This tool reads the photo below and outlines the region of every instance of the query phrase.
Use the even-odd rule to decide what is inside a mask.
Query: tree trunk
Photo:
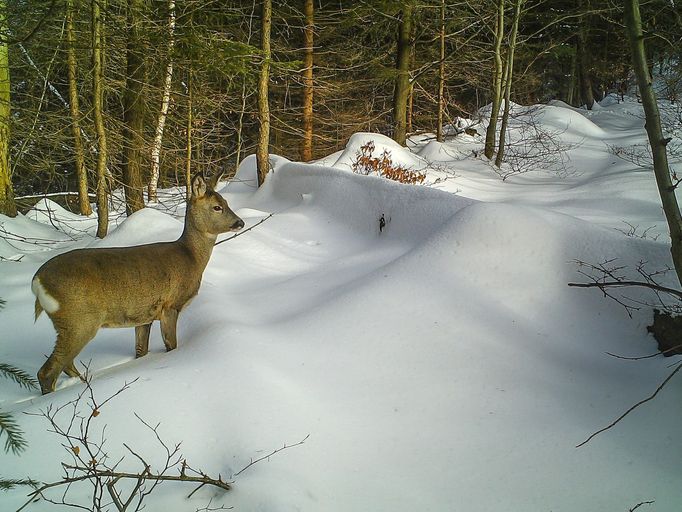
[[[270,124],[270,113],[268,100],[269,86],[269,72],[271,56],[270,43],[270,38],[272,15],[272,7],[271,0],[263,0],[261,14],[261,43],[262,59],[258,89],[258,106],[259,130],[256,153],[258,185],[260,187],[264,182],[269,170],[269,146]]]
[[[305,24],[304,31],[304,64],[303,79],[304,83],[303,94],[303,138],[301,150],[301,160],[305,162],[312,160],[313,134],[313,101],[314,85],[313,81],[314,31],[314,4],[313,0],[305,0],[304,5]]]
[[[505,87],[504,88],[504,99],[505,101],[500,133],[498,149],[495,161],[495,165],[500,169],[504,155],[504,148],[506,141],[506,133],[510,111],[510,95],[513,76],[514,58],[515,48],[519,22],[523,0],[516,0],[516,3],[513,17],[512,28],[507,54]]]
[[[393,107],[394,125],[394,140],[405,147],[406,142],[407,126],[407,105],[410,88],[409,66],[411,43],[413,10],[414,6],[411,1],[405,1],[402,5],[402,10],[397,42],[397,70],[395,82]]]
[[[107,176],[107,145],[103,114],[103,57],[104,53],[103,40],[102,17],[99,0],[92,0],[92,57],[93,69],[92,73],[93,79],[93,114],[97,137],[97,183],[96,198],[98,223],[97,234],[98,238],[104,238],[108,230]]]
[[[145,78],[145,65],[142,35],[142,22],[143,0],[128,0],[127,18],[128,24],[128,35],[126,51],[127,62],[126,71],[126,82],[123,100],[123,128],[124,148],[122,165],[124,190],[126,202],[126,213],[129,215],[138,210],[144,208],[142,165],[144,146],[143,132],[144,128],[145,106],[143,95],[143,89]]]
[[[578,70],[577,61],[577,49],[576,45],[573,45],[573,50],[571,58],[571,67],[570,78],[566,95],[566,103],[570,105],[574,105],[575,90],[577,85],[577,68]]]
[[[588,47],[589,15],[590,6],[588,1],[586,2],[580,1],[580,9],[583,15],[580,21],[578,32],[577,57],[578,72],[580,92],[582,101],[586,106],[588,110],[592,109],[594,103],[594,99],[590,67],[591,69],[591,58]]]
[[[193,79],[192,64],[190,60],[190,68],[188,76],[188,82],[187,86],[188,96],[188,109],[186,131],[186,159],[185,174],[186,196],[187,202],[191,197],[191,173],[192,151],[193,108]]]
[[[4,38],[0,40],[0,213],[14,218],[17,214],[9,162],[10,113],[10,85],[9,64],[8,45],[4,39],[8,31],[5,16],[7,6],[4,0],[0,2],[0,35]]]
[[[406,134],[413,132],[413,124],[414,102],[415,93],[414,82],[410,79],[406,115]],[[410,69],[415,69],[415,48],[414,44],[410,44]],[[410,40],[414,41],[415,39],[414,31],[411,35]]]
[[[648,68],[638,0],[625,0],[625,22],[631,49],[633,65],[639,88],[646,119],[645,125],[653,157],[653,168],[665,216],[668,224],[671,240],[671,251],[674,267],[680,284],[682,284],[682,218],[675,193],[675,187],[672,182],[668,162],[666,148],[668,140],[664,138],[655,92],[652,85],[652,79]]]
[[[74,154],[78,184],[78,196],[80,213],[87,216],[91,215],[92,211],[88,194],[88,183],[82,139],[81,134],[79,101],[77,85],[77,62],[75,50],[75,37],[73,20],[76,7],[75,0],[66,0],[66,28],[67,58],[69,93],[69,104],[71,119],[71,125],[74,142]]]
[[[441,0],[440,13],[440,26],[439,35],[440,57],[438,77],[438,104],[437,117],[436,138],[438,142],[443,142],[443,132],[444,110],[445,106],[444,101],[445,67],[445,0]]]
[[[156,130],[151,152],[151,162],[150,177],[148,187],[148,202],[154,202],[158,201],[157,190],[160,173],[160,154],[163,138],[164,129],[169,109],[173,71],[173,51],[175,43],[175,37],[174,37],[176,18],[175,11],[175,0],[168,0],[168,7],[169,11],[168,18],[168,60],[164,77],[164,81],[161,106],[157,122]]]
[[[492,105],[489,122],[486,133],[486,137],[484,149],[484,154],[488,159],[492,159],[496,143],[497,123],[501,101],[502,91],[502,83],[503,67],[501,51],[502,41],[504,37],[504,18],[505,0],[497,0],[497,7],[496,30],[494,48],[494,66],[491,93],[492,93]]]

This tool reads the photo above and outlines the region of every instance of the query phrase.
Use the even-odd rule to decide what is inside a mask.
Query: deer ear
[[[192,180],[191,185],[191,191],[192,197],[197,198],[201,198],[206,194],[207,188],[207,184],[204,178],[203,174],[196,174]]]
[[[210,188],[214,190],[222,176],[224,175],[225,171],[224,169],[215,173],[210,179],[209,184]]]

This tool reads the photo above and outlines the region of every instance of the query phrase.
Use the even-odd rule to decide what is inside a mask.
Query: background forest
[[[0,144],[0,211],[10,215],[35,203],[34,194],[81,191],[80,212],[91,213],[86,194],[98,192],[100,209],[106,206],[105,195],[124,185],[128,213],[143,207],[145,200],[154,200],[156,185],[183,184],[189,171],[231,170],[260,143],[265,151],[307,161],[343,148],[351,134],[363,130],[389,135],[404,146],[406,133],[433,132],[442,140],[442,125],[456,126],[457,117],[476,117],[478,108],[508,96],[516,103],[531,104],[556,99],[589,108],[607,92],[623,92],[634,83],[619,3],[584,0],[352,1],[249,2],[190,0],[97,0],[0,1],[0,100],[3,129]],[[668,78],[667,99],[675,101],[676,82],[680,80],[680,8],[667,0],[646,2],[643,12],[649,62]],[[500,166],[506,155],[495,147],[495,123],[490,124],[485,153]]]

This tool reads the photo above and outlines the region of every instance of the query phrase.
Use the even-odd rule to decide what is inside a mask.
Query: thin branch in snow
[[[303,444],[307,441],[311,434],[308,434],[300,441],[291,445],[287,445],[285,444],[281,447],[257,459],[252,459],[249,464],[248,464],[232,476],[234,477],[238,476],[249,468],[258,463],[264,460],[268,459],[274,455],[287,449],[299,446]]]
[[[611,423],[603,428],[593,433],[585,440],[577,445],[576,448],[582,447],[598,435],[612,428],[637,408],[646,403],[654,399],[657,395],[682,367],[682,361],[677,363],[675,368],[657,388],[650,396],[638,402],[632,406]]]

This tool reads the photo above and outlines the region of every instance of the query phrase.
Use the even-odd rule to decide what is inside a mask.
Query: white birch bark
[[[174,33],[176,20],[175,7],[175,0],[168,0],[168,7],[169,11],[168,26],[169,37],[168,50],[169,59],[166,67],[161,108],[159,114],[155,135],[151,151],[151,163],[150,180],[148,186],[148,202],[157,202],[157,190],[160,172],[160,154],[162,143],[165,124],[167,117],[170,103],[170,99],[173,71],[173,59],[172,54],[175,42]]]

